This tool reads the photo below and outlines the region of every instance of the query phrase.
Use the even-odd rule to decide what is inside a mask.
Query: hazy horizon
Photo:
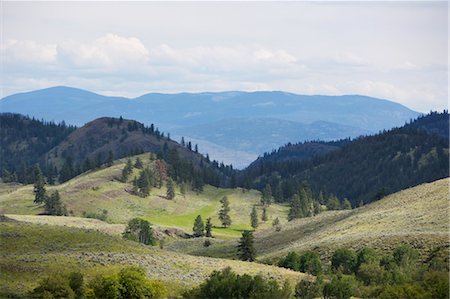
[[[238,91],[280,91],[306,95],[340,95],[357,94],[394,101],[419,112],[447,109],[448,3],[442,2],[178,2],[2,2],[2,52],[3,68],[1,98],[16,93],[62,85],[84,89],[104,95],[132,97],[152,92],[166,93]]]

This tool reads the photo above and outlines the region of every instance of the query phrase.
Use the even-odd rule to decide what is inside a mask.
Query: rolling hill
[[[270,92],[218,92],[166,94],[149,93],[133,99],[104,96],[80,89],[60,86],[46,89],[10,95],[0,100],[0,107],[2,112],[14,112],[55,121],[65,121],[69,124],[81,126],[94,119],[101,117],[123,117],[137,120],[147,125],[154,124],[169,131],[177,130],[177,135],[182,135],[189,139],[198,136],[204,136],[206,142],[215,143],[211,138],[211,131],[204,135],[204,125],[217,126],[226,116],[228,124],[233,122],[230,118],[244,119],[250,127],[247,132],[241,127],[225,132],[220,143],[235,153],[240,153],[233,141],[236,136],[247,137],[263,118],[277,119],[276,126],[284,126],[288,121],[299,123],[298,125],[290,124],[291,129],[299,128],[298,137],[292,136],[291,142],[300,142],[325,125],[321,122],[328,122],[329,129],[324,136],[329,140],[345,137],[356,137],[367,132],[372,133],[398,126],[420,114],[394,102],[358,95],[332,96],[308,96],[276,91]],[[286,142],[284,138],[276,139],[277,145],[265,137],[264,131],[257,140],[257,149],[265,149],[260,152],[247,148],[243,157],[249,154],[257,156],[267,150],[281,146]],[[209,152],[212,158],[223,161],[224,147],[218,152]],[[231,162],[242,166],[240,157],[236,156]],[[342,128],[333,132],[333,125]],[[273,129],[274,133],[278,131],[277,127]]]
[[[217,226],[213,233],[224,237],[239,236],[242,229],[250,229],[249,216],[253,205],[260,205],[260,193],[256,191],[247,191],[240,189],[223,189],[205,185],[204,191],[200,193],[189,191],[183,196],[179,190],[179,186],[176,186],[176,197],[172,200],[166,200],[166,187],[159,188],[153,188],[149,196],[143,198],[132,194],[131,179],[139,174],[136,168],[127,183],[121,182],[121,172],[127,162],[123,159],[117,161],[110,167],[105,168],[85,173],[57,186],[47,186],[48,192],[58,190],[71,216],[83,217],[83,213],[100,213],[104,210],[108,211],[107,221],[116,224],[123,224],[134,217],[143,217],[158,226],[178,228],[188,233],[192,233],[192,228],[195,217],[200,214],[204,220],[209,217],[213,219],[213,224]],[[23,186],[3,184],[5,191],[0,193],[0,214],[38,215],[44,212],[43,206],[36,206],[33,202],[34,197],[32,184]],[[221,228],[217,216],[220,206],[219,200],[224,196],[228,196],[230,203],[232,223],[230,228]],[[278,217],[285,220],[288,208],[286,205],[272,205],[268,211],[270,218]],[[150,156],[146,154],[138,155],[145,165],[151,165]],[[259,212],[262,207],[258,207]],[[269,228],[269,223],[265,224]]]
[[[202,258],[161,250],[155,247],[147,246],[92,230],[69,227],[26,223],[2,217],[0,224],[0,249],[1,253],[0,266],[0,298],[24,298],[44,277],[51,275],[63,275],[73,271],[80,271],[89,279],[99,274],[114,273],[122,267],[129,265],[136,265],[144,268],[149,278],[159,280],[168,287],[170,297],[177,297],[185,289],[199,284],[204,281],[212,271],[228,267],[241,274],[245,273],[254,275],[259,274],[281,280],[287,279],[293,284],[302,279],[312,279],[308,275],[276,267],[255,263],[209,258]]]
[[[424,184],[392,194],[374,203],[353,210],[331,211],[323,212],[313,217],[294,220],[283,225],[280,232],[270,229],[257,231],[255,235],[255,246],[258,253],[258,260],[271,263],[275,263],[289,252],[294,251],[300,253],[310,250],[320,253],[323,259],[328,260],[334,250],[341,247],[360,249],[365,246],[371,246],[383,252],[389,252],[399,244],[408,243],[420,251],[423,260],[436,251],[443,250],[448,252],[450,246],[448,236],[449,218],[449,178],[429,183]],[[231,240],[218,241],[214,247],[203,249],[197,240],[178,240],[168,247],[173,250],[198,255],[233,258],[236,254]]]

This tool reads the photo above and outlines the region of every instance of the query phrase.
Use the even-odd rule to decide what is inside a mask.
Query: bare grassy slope
[[[402,242],[410,243],[424,254],[437,247],[448,246],[449,220],[449,179],[447,178],[408,189],[398,192],[371,204],[351,211],[339,211],[323,213],[313,218],[302,219],[288,223],[281,232],[264,231],[256,234],[256,241],[260,259],[272,259],[283,255],[290,251],[301,251],[318,248],[325,252],[329,249],[344,246],[358,248],[368,245],[384,250],[388,250]]]

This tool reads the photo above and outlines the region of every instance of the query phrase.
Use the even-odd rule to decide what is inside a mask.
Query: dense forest
[[[315,193],[322,191],[326,194],[336,195],[340,198],[348,198],[353,206],[373,201],[386,195],[424,182],[428,182],[449,176],[449,141],[445,134],[449,127],[448,111],[441,113],[434,112],[410,122],[403,127],[381,132],[377,135],[358,138],[351,142],[346,142],[338,149],[332,150],[325,154],[318,154],[310,159],[286,159],[285,152],[292,151],[292,145],[288,145],[273,153],[259,159],[252,165],[241,173],[238,180],[239,184],[247,188],[256,188],[262,190],[267,184],[271,185],[272,190],[279,190],[284,201],[290,200],[303,181],[307,181]],[[301,152],[305,147],[299,146]]]
[[[7,177],[14,181],[25,183],[30,183],[28,177],[32,166],[37,163],[41,164],[41,167],[46,174],[54,170],[44,167],[43,155],[66,138],[71,133],[76,129],[74,126],[69,126],[64,123],[57,123],[50,121],[39,120],[18,114],[6,113],[0,113],[0,168],[3,178]]]

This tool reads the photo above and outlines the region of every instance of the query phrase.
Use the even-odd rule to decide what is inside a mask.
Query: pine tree
[[[258,226],[258,216],[257,211],[255,206],[254,205],[252,211],[250,215],[251,221],[251,225],[253,229],[256,229]]]
[[[136,168],[141,169],[143,168],[143,164],[141,159],[138,157],[137,156],[134,166]]]
[[[263,188],[261,199],[261,203],[264,205],[269,205],[271,203],[272,199],[272,193],[271,186],[268,184],[267,183],[264,189]]]
[[[204,223],[200,215],[198,215],[195,220],[194,222],[193,231],[195,237],[202,237],[204,236],[204,232],[205,226],[204,228]]]
[[[219,212],[219,219],[224,227],[226,228],[230,226],[231,224],[231,219],[229,215],[230,210],[228,198],[225,195],[220,201],[220,202],[222,205],[222,207],[220,211]]]
[[[281,224],[279,219],[278,217],[274,219],[272,223],[272,227],[274,227],[276,231],[280,231],[281,229]]]
[[[290,205],[290,209],[288,215],[288,220],[290,221],[296,218],[299,218],[301,214],[301,205],[300,196],[297,194],[295,194],[292,199]]]
[[[148,245],[155,245],[156,242],[151,225],[148,221],[140,218],[134,218],[129,221],[125,230],[122,234],[123,238],[131,240]]]
[[[213,226],[211,221],[211,217],[209,217],[206,222],[205,229],[206,233],[205,234],[206,237],[212,237],[212,228]]]
[[[125,182],[128,180],[129,176],[132,172],[133,168],[131,159],[128,159],[126,164],[122,171],[122,181]]]
[[[352,209],[352,207],[350,201],[349,202],[348,198],[344,198],[343,202],[342,203],[342,209],[344,210],[348,210]]]
[[[45,197],[44,204],[45,212],[50,215],[62,216],[63,215],[67,214],[66,207],[62,204],[60,196],[58,191],[56,189],[49,197]]]
[[[45,181],[45,180],[40,169],[38,165],[36,165],[34,171],[34,179],[35,177],[34,186],[34,190],[35,197],[34,202],[37,204],[44,202],[46,196]]]
[[[145,197],[149,195],[152,187],[151,182],[150,172],[148,168],[146,168],[141,171],[137,180],[137,186],[141,196]]]
[[[266,222],[268,220],[267,211],[266,207],[264,207],[262,212],[262,216],[261,218],[263,222]]]
[[[167,188],[166,197],[171,200],[172,199],[175,197],[175,193],[173,180],[170,177],[167,181]]]
[[[252,231],[243,231],[242,236],[239,241],[238,248],[238,254],[240,259],[244,261],[249,261],[251,262],[255,260],[256,255],[256,251],[254,247],[254,237]]]

